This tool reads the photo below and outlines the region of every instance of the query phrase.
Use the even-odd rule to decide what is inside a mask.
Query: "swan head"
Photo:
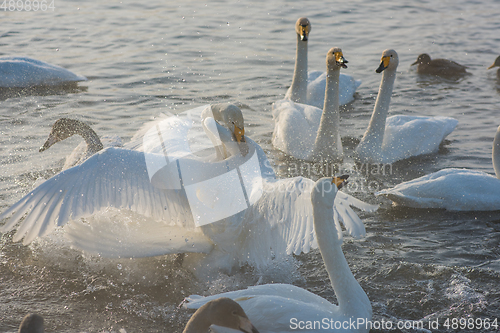
[[[300,40],[304,41],[308,41],[308,36],[311,30],[311,26],[310,22],[307,18],[303,17],[302,17],[297,20],[297,21],[295,25],[295,29],[297,34],[300,38]]]
[[[76,134],[80,134],[82,135],[85,133],[91,132],[95,133],[88,125],[78,120],[65,118],[61,118],[53,124],[50,134],[48,138],[44,144],[39,150],[40,153],[49,148],[54,144],[58,142],[66,139]]]
[[[211,105],[214,115],[218,114],[220,116],[216,116],[215,119],[222,122],[225,127],[229,129],[238,143],[245,142],[244,132],[245,133],[243,116],[240,108],[233,104],[225,103]]]
[[[380,65],[376,70],[377,73],[381,73],[383,71],[387,69],[394,71],[395,71],[399,63],[399,60],[398,55],[396,51],[392,49],[387,49],[383,51]]]
[[[329,50],[327,54],[326,61],[328,71],[329,70],[338,70],[341,68],[347,68],[346,62],[347,63],[349,62],[344,58],[343,53],[341,49],[337,47],[334,47]]]
[[[417,58],[417,59],[411,66],[418,64],[429,64],[431,61],[431,57],[427,54],[423,53],[425,54],[420,54]]]
[[[205,304],[195,312],[189,321],[184,332],[195,332],[204,331],[205,327],[200,327],[204,324],[215,325],[229,328],[247,333],[259,333],[250,321],[242,308],[237,302],[229,298],[222,297]],[[196,322],[202,324],[198,326]]]
[[[18,333],[44,333],[44,319],[40,315],[34,314],[27,314],[23,319],[19,327]]]
[[[500,67],[500,56],[498,56],[492,65],[487,68],[488,69],[490,69],[496,67]]]
[[[319,179],[315,184],[311,196],[312,201],[314,205],[324,205],[328,207],[333,207],[336,195],[338,190],[347,184],[348,175],[344,175],[337,177],[326,177]]]

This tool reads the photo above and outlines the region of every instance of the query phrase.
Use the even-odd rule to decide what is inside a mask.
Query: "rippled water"
[[[0,95],[0,210],[4,210],[32,188],[39,177],[47,178],[59,171],[65,158],[81,139],[72,138],[43,153],[38,152],[54,121],[63,116],[85,120],[101,135],[112,134],[128,140],[143,122],[166,110],[178,112],[206,103],[228,101],[242,105],[248,134],[263,146],[281,178],[301,174],[317,179],[324,170],[309,172],[296,167],[302,162],[288,159],[273,149],[270,140],[273,128],[271,103],[283,97],[291,81],[295,52],[294,23],[299,16],[307,16],[313,25],[309,43],[309,69],[324,69],[326,51],[335,45],[342,48],[350,66],[344,72],[364,81],[353,103],[343,109],[341,123],[347,154],[345,165],[352,163],[352,149],[366,128],[381,78],[375,72],[383,49],[396,48],[400,61],[390,114],[446,115],[458,118],[459,124],[438,154],[396,163],[390,173],[374,175],[359,172],[352,174],[352,193],[364,201],[381,203],[382,207],[376,214],[360,214],[367,228],[367,237],[359,241],[346,238],[343,248],[351,269],[372,302],[375,321],[410,322],[440,320],[438,331],[445,331],[443,324],[447,318],[500,318],[500,212],[460,213],[394,208],[389,203],[373,196],[374,191],[447,167],[468,167],[492,173],[491,142],[499,123],[500,87],[493,70],[485,70],[500,53],[498,2],[484,0],[371,2],[367,0],[331,3],[253,1],[249,3],[222,1],[207,3],[193,0],[176,4],[159,1],[138,2],[82,3],[75,1],[55,1],[55,11],[19,12],[1,11],[0,55],[23,55],[57,64],[90,78],[75,89],[54,91],[4,92]],[[256,284],[261,274],[246,266],[231,276],[222,274],[213,281],[199,281],[172,263],[173,257],[115,260],[90,257],[50,240],[41,240],[27,247],[11,241],[12,233],[0,235],[0,331],[15,332],[24,313],[34,311],[44,315],[48,332],[96,332],[125,330],[129,332],[179,332],[191,314],[177,307],[185,296],[233,290]],[[289,262],[264,273],[262,282],[292,282],[335,302],[319,252],[291,258]],[[457,81],[419,77],[410,65],[422,51],[434,57],[449,58],[468,66],[471,74]],[[394,331],[386,327],[373,331]]]

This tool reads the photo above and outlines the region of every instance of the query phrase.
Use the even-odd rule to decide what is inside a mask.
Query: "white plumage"
[[[500,159],[500,126],[494,139],[492,156],[494,169],[497,177],[491,175],[480,171],[454,168],[445,169],[418,178],[410,181],[399,184],[393,188],[381,190],[375,194],[383,196],[388,198],[398,205],[406,206],[416,208],[438,208],[457,211],[481,211],[500,210]]]
[[[195,309],[212,300],[221,297],[226,297],[234,300],[239,303],[248,317],[261,333],[282,333],[296,330],[302,332],[368,332],[366,322],[371,320],[372,310],[369,299],[352,274],[342,251],[337,229],[332,212],[332,206],[335,200],[336,186],[331,187],[331,191],[323,194],[321,189],[332,182],[331,178],[323,178],[317,182],[310,196],[314,210],[314,224],[321,254],[338,301],[338,305],[333,304],[323,298],[301,288],[287,284],[269,284],[250,287],[246,289],[219,294],[207,297],[191,296],[186,299],[185,307]],[[229,332],[220,327],[213,327],[214,332]],[[307,323],[319,322],[321,326],[307,327]],[[349,325],[353,321],[356,325]]]
[[[47,235],[57,227],[66,225],[70,220],[77,220],[67,226],[66,234],[75,246],[83,250],[109,257],[137,257],[184,252],[210,253],[204,258],[212,263],[211,269],[230,268],[239,263],[247,262],[258,266],[266,264],[272,257],[280,258],[291,253],[308,252],[310,248],[316,247],[312,221],[312,206],[307,197],[313,181],[300,177],[282,180],[276,180],[263,151],[252,139],[245,137],[249,149],[247,156],[237,155],[231,150],[231,156],[224,161],[209,162],[193,155],[189,148],[187,136],[189,122],[179,121],[177,127],[172,127],[167,142],[176,143],[169,147],[165,155],[120,148],[108,148],[97,153],[81,164],[57,174],[36,188],[0,215],[0,219],[5,219],[14,213],[0,231],[7,232],[21,222],[14,237],[15,242],[24,238],[24,244],[30,243],[33,239]],[[222,170],[234,171],[237,164],[244,179],[243,164],[251,158],[256,159],[263,178],[260,184],[253,179],[251,184],[244,183],[247,194],[245,201],[236,204],[251,204],[248,208],[222,219],[218,222],[197,227],[187,194],[187,187],[199,179],[210,177]],[[364,225],[349,205],[370,211],[376,210],[376,206],[366,204],[346,194],[340,194],[337,199],[335,209],[336,223],[343,222],[348,231],[355,236],[364,235]],[[158,178],[152,181],[146,160],[171,155],[170,151],[186,157],[175,161],[174,169],[165,168],[169,172],[181,170],[182,187],[175,189],[158,173]],[[148,139],[141,144],[141,149],[155,150],[159,147]],[[223,127],[217,125],[222,138],[223,142],[230,133]],[[197,198],[203,202],[203,193],[196,192]],[[131,212],[143,215],[140,219],[135,218]],[[78,220],[87,217],[85,221]]]
[[[333,48],[328,51],[326,59],[328,78],[324,98],[325,102],[323,110],[306,104],[297,103],[287,99],[278,101],[273,104],[273,116],[275,123],[272,141],[276,148],[298,159],[313,161],[325,160],[342,160],[343,152],[340,135],[339,94],[339,76],[341,67],[347,68],[341,48]]]
[[[383,71],[383,74],[379,91],[372,116],[368,127],[356,150],[359,158],[362,162],[377,163],[391,163],[414,156],[433,153],[437,152],[441,143],[455,128],[458,123],[456,119],[440,116],[434,117],[395,115],[387,118],[393,88],[396,75],[396,70],[399,62],[397,52],[391,49],[383,51],[381,63],[377,70],[378,74]]]
[[[49,86],[61,85],[62,84],[88,80],[83,76],[77,75],[66,69],[56,65],[51,64],[41,61],[26,57],[2,57],[0,60],[0,87],[5,88],[23,88],[35,86],[40,86],[44,85]]]
[[[296,20],[295,29],[297,36],[297,42],[295,64],[292,83],[285,95],[285,99],[288,99],[294,102],[306,104],[314,106],[323,110],[327,77],[327,73],[322,71],[312,71],[308,72],[308,46],[309,34],[311,30],[311,23],[307,18],[303,17]],[[339,80],[340,84],[339,103],[342,105],[352,102],[354,99],[354,94],[356,90],[361,84],[361,80],[354,80],[350,75],[340,74]]]

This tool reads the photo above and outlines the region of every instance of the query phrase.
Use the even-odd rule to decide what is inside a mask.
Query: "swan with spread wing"
[[[261,147],[248,137],[235,133],[236,124],[231,121],[223,126],[216,121],[213,117],[205,116],[202,127],[213,137],[228,155],[226,159],[200,157],[201,146],[194,150],[188,141],[193,123],[200,122],[178,117],[165,117],[153,122],[149,130],[143,131],[141,144],[136,140],[130,143],[138,149],[108,148],[98,152],[81,164],[61,172],[37,187],[0,215],[0,220],[7,219],[0,231],[6,232],[18,226],[13,239],[28,244],[36,238],[48,235],[56,228],[66,226],[65,233],[75,247],[107,257],[139,257],[188,252],[202,253],[201,259],[209,260],[211,268],[230,268],[240,263],[249,263],[256,266],[265,265],[272,258],[282,258],[288,254],[306,252],[317,246],[312,221],[312,206],[308,195],[315,182],[305,178],[277,179]],[[370,212],[377,208],[339,191],[335,204],[334,216],[339,229],[342,221],[349,234],[361,237],[365,232],[363,224],[350,205]],[[217,104],[214,109],[224,113],[235,106]],[[198,117],[207,107],[201,107],[196,109]]]

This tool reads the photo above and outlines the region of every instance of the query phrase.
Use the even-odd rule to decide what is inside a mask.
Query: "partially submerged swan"
[[[467,74],[467,67],[450,60],[444,59],[432,59],[429,55],[424,53],[419,55],[417,59],[412,65],[417,65],[417,73],[447,77],[458,76],[462,75]]]
[[[309,38],[309,34],[311,30],[311,23],[306,17],[300,17],[295,24],[295,29],[297,36],[297,41],[295,65],[292,83],[284,98],[295,102],[314,106],[323,109],[327,78],[327,73],[322,71],[308,71],[308,52],[307,47]],[[340,106],[354,101],[354,92],[361,84],[361,80],[354,80],[350,75],[340,74],[339,79],[340,92],[339,99]]]
[[[376,193],[376,195],[387,197],[397,205],[406,206],[416,208],[437,208],[458,211],[483,211],[500,210],[500,126],[497,130],[493,143],[492,159],[496,177],[480,171],[454,168],[444,169],[398,185],[393,188],[383,190]]]
[[[273,116],[275,123],[272,141],[274,146],[278,149],[296,158],[310,161],[329,160],[341,160],[343,156],[342,144],[340,138],[339,93],[339,77],[341,68],[347,68],[346,61],[340,48],[332,48],[327,52],[326,62],[328,77],[324,98],[324,105],[323,110],[304,104],[296,103],[286,99],[273,103]]]
[[[82,81],[86,81],[87,77],[77,75],[62,67],[26,57],[2,57],[0,60],[0,88],[23,88],[37,86],[53,86]]]
[[[389,109],[391,97],[396,76],[396,70],[399,62],[396,50],[388,49],[383,51],[380,65],[375,72],[379,73],[383,72],[379,90],[370,122],[364,135],[356,149],[359,158],[362,162],[379,163],[391,163],[414,156],[433,153],[437,152],[443,139],[453,131],[458,123],[456,119],[439,116],[434,117],[398,115],[387,117]]]
[[[261,333],[279,333],[290,332],[299,321],[306,322],[318,321],[324,324],[323,319],[328,318],[327,326],[316,327],[314,331],[310,329],[306,332],[340,332],[369,332],[366,322],[371,320],[372,314],[372,308],[369,299],[351,272],[341,248],[342,241],[340,231],[334,222],[332,210],[337,192],[337,186],[341,187],[346,177],[323,178],[317,181],[311,194],[315,231],[321,254],[339,305],[331,303],[327,300],[304,289],[288,284],[270,284],[254,286],[241,290],[205,297],[193,295],[188,297],[184,306],[188,308],[199,308],[208,302],[221,297],[226,297],[234,300],[239,303],[250,319]],[[356,325],[342,325],[353,321]],[[340,326],[333,325],[340,322]]]
[[[182,333],[208,333],[211,326],[214,325],[240,331],[247,333],[259,333],[259,332],[250,321],[244,311],[238,303],[228,298],[219,298],[206,303],[200,307],[192,316],[186,325],[186,326]]]

